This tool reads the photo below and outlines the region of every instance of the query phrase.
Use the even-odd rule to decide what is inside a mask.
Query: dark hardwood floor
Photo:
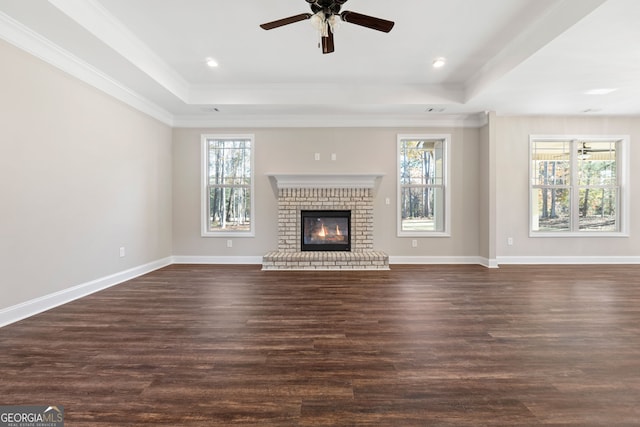
[[[638,426],[640,417],[640,266],[506,266],[495,270],[477,266],[393,266],[390,271],[352,272],[262,272],[259,266],[218,266],[174,265],[0,329],[0,405],[63,405],[67,426],[531,426]]]

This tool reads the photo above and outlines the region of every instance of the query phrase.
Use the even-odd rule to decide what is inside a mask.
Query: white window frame
[[[529,173],[528,196],[529,202],[528,211],[529,237],[629,237],[629,230],[630,211],[629,204],[630,200],[629,175],[630,171],[629,164],[629,135],[529,135]],[[579,190],[577,183],[576,162],[577,150],[571,149],[571,178],[570,189],[572,205],[572,229],[568,231],[537,231],[533,229],[534,215],[534,209],[538,210],[533,201],[533,192],[537,188],[534,184],[534,175],[532,154],[534,142],[570,141],[573,145],[576,141],[597,142],[604,142],[617,141],[619,148],[616,153],[616,160],[619,192],[618,194],[616,218],[618,225],[618,231],[580,231],[576,223],[578,194]]]
[[[397,182],[397,237],[451,237],[451,187],[450,183],[451,157],[451,134],[397,134],[397,146],[396,150],[397,166],[396,180]],[[420,231],[408,231],[402,230],[402,190],[403,186],[401,182],[401,167],[402,163],[401,154],[402,142],[408,139],[414,140],[427,139],[431,140],[436,139],[442,140],[444,145],[443,152],[444,159],[443,163],[444,167],[442,187],[443,187],[444,208],[443,219],[444,223],[442,231],[432,231],[428,230]]]
[[[201,134],[201,200],[201,237],[255,237],[255,194],[254,190],[255,174],[255,134]],[[250,162],[251,166],[250,189],[251,198],[250,203],[250,229],[247,231],[213,230],[208,230],[209,200],[209,194],[208,189],[209,183],[208,170],[209,166],[208,161],[208,141],[216,139],[230,140],[233,139],[246,139],[250,140],[251,150],[251,155]]]

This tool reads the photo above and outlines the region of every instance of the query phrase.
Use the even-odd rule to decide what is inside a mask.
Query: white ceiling
[[[349,0],[342,8],[394,21],[396,26],[387,34],[344,22],[335,33],[336,52],[322,55],[316,31],[307,20],[265,32],[258,24],[310,11],[306,0],[0,0],[0,37],[32,53],[173,126],[361,126],[414,125],[459,122],[477,124],[486,110],[508,115],[640,115],[640,0]],[[436,70],[430,65],[435,57],[446,57],[447,66]],[[587,95],[585,91],[603,88],[618,89],[606,95]],[[208,57],[217,59],[219,67],[210,69],[205,63]]]

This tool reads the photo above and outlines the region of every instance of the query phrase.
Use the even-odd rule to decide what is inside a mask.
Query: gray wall
[[[190,129],[174,129],[174,194],[173,254],[179,256],[208,256],[213,257],[242,256],[257,257],[277,247],[276,232],[276,196],[266,176],[271,173],[381,173],[385,175],[377,191],[374,214],[375,220],[374,247],[385,251],[397,262],[416,260],[431,261],[443,257],[461,261],[474,256],[491,264],[515,262],[558,262],[583,257],[582,261],[608,262],[621,259],[636,263],[640,258],[640,237],[633,232],[638,228],[639,188],[634,185],[640,178],[634,165],[640,164],[640,153],[634,149],[634,141],[640,137],[640,119],[633,117],[626,118],[588,117],[505,117],[490,113],[488,124],[479,129],[457,128],[370,128]],[[529,238],[528,233],[528,143],[530,134],[553,134],[630,135],[630,237],[560,238]],[[200,197],[199,188],[200,134],[215,133],[254,133],[256,138],[256,238],[234,238],[233,248],[227,248],[225,238],[201,238],[199,233]],[[452,133],[452,238],[418,238],[418,248],[411,248],[411,238],[397,238],[396,233],[396,137],[398,133]],[[313,161],[315,151],[321,154],[321,161]],[[387,196],[393,202],[390,207],[383,203]],[[336,153],[338,161],[330,161],[330,153]],[[513,246],[507,245],[507,237],[513,237]]]
[[[640,120],[636,117],[623,118],[591,117],[587,118],[553,117],[499,117],[495,117],[495,135],[494,139],[497,155],[497,194],[496,207],[497,229],[496,234],[498,261],[508,261],[509,257],[549,258],[560,257],[640,257],[640,188],[638,184],[640,180],[640,151],[635,148],[640,138]],[[630,135],[630,181],[631,186],[630,203],[630,237],[617,238],[607,237],[595,237],[529,238],[528,233],[528,179],[529,134],[619,135]],[[507,246],[507,239],[510,235],[514,240],[513,246]]]
[[[174,205],[173,252],[175,256],[261,256],[268,251],[277,249],[277,205],[276,194],[267,176],[270,173],[379,173],[384,175],[379,185],[374,203],[374,247],[396,257],[458,257],[477,256],[479,252],[478,215],[479,129],[451,128],[392,129],[388,128],[281,128],[277,129],[174,129],[173,168]],[[226,238],[200,238],[200,136],[204,133],[255,133],[256,238],[233,238],[233,248],[226,248]],[[452,199],[452,238],[418,238],[418,248],[411,247],[411,238],[397,238],[396,233],[396,187],[397,183],[396,142],[398,133],[451,133],[452,167],[451,175]],[[314,153],[320,153],[321,161],[314,161]],[[337,161],[330,161],[331,153],[336,153]],[[391,205],[384,205],[387,197],[391,199]]]
[[[0,40],[0,155],[0,273],[0,309],[8,307],[163,258],[171,256],[171,129]],[[125,246],[127,255],[120,259],[118,249]]]

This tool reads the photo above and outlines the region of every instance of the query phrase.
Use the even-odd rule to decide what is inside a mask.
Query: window
[[[252,151],[254,136],[250,135],[202,135],[202,236],[250,236],[254,236],[253,201],[253,160]]]
[[[628,137],[559,137],[531,136],[530,141],[530,235],[535,236],[549,235],[554,236],[571,235],[619,235],[625,233],[624,222],[626,218],[626,179],[625,154]]]
[[[449,135],[398,135],[398,236],[449,236],[449,200],[448,171],[449,167],[448,158]]]

